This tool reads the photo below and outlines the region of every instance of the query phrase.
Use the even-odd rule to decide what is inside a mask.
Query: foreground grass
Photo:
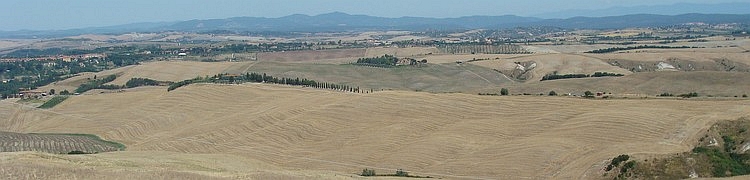
[[[65,96],[61,95],[62,96],[56,96],[46,102],[38,107],[38,108],[47,109],[51,108],[61,103],[68,98],[69,98],[69,96]]]
[[[610,174],[604,174],[615,179],[626,179],[630,178],[643,179],[682,179],[702,177],[726,177],[746,175],[750,174],[750,153],[746,152],[750,146],[750,119],[743,118],[738,120],[718,122],[709,129],[704,136],[700,138],[699,143],[692,151],[670,155],[661,158],[645,159],[634,161],[627,161],[632,165],[626,166],[620,166],[615,162],[617,158],[613,159],[612,164],[612,168],[608,167],[606,171],[615,170]]]

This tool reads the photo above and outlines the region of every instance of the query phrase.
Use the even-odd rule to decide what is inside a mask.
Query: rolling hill
[[[0,125],[2,131],[63,133],[70,132],[97,134],[106,139],[124,143],[129,151],[73,157],[63,157],[62,161],[52,155],[41,155],[25,153],[5,154],[3,163],[12,167],[27,160],[35,161],[29,168],[13,169],[41,175],[57,172],[60,177],[83,171],[98,174],[144,171],[158,175],[198,178],[208,177],[219,178],[261,178],[278,173],[301,177],[350,177],[364,168],[374,168],[379,172],[388,172],[399,168],[408,170],[411,174],[456,179],[587,179],[602,176],[600,171],[607,159],[623,153],[638,155],[663,154],[687,151],[696,143],[700,133],[714,122],[748,116],[747,101],[633,100],[591,100],[574,98],[513,96],[505,97],[390,91],[362,94],[263,84],[223,85],[195,84],[170,92],[159,88],[132,92],[75,96],[48,111],[29,108],[7,101],[0,102],[0,115],[7,118]],[[253,170],[231,168],[226,164],[236,164]],[[71,167],[68,161],[80,162]],[[163,167],[156,170],[146,170],[152,167]]]

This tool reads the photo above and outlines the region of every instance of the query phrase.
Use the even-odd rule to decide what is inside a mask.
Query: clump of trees
[[[359,175],[364,176],[376,176],[376,174],[374,169],[363,169],[362,173]]]
[[[71,94],[68,90],[64,90],[59,93],[61,95],[71,95]]]
[[[685,94],[680,94],[679,97],[686,98],[697,97],[699,96],[697,92],[693,92]]]
[[[408,175],[410,174],[406,171],[402,169],[397,169],[395,173],[396,174],[376,174],[375,170],[373,169],[369,169],[365,168],[367,169],[363,169],[362,173],[359,175],[364,176],[393,176],[400,177],[419,178],[433,178],[429,176],[422,176]]]
[[[392,55],[386,55],[388,54],[379,57],[367,58],[359,58],[356,62],[355,64],[362,65],[372,66],[381,67],[389,67],[396,66],[397,62],[398,62],[398,58]]]
[[[125,87],[130,88],[142,86],[157,86],[165,84],[169,84],[172,82],[158,81],[152,79],[144,78],[131,78],[127,83],[126,81]]]
[[[113,81],[116,79],[116,75],[109,75],[104,78],[100,79],[96,79],[95,75],[94,79],[80,85],[75,91],[77,93],[83,93],[92,89],[121,89],[122,87],[123,86],[115,85],[103,85],[105,84]]]
[[[665,97],[670,97],[674,96],[674,95],[670,93],[665,92],[663,93],[658,95],[658,96]]]
[[[631,175],[633,173],[629,174],[627,173],[632,169],[634,169],[636,165],[636,161],[630,160],[632,161],[627,161],[631,158],[630,157],[629,155],[624,154],[616,157],[612,159],[605,169],[606,171],[610,171],[618,167],[620,167],[620,169],[615,179],[625,179]],[[620,165],[622,163],[625,162],[623,166],[621,168]]]
[[[589,76],[592,77],[600,77],[613,76],[617,77],[620,76],[624,76],[624,74],[611,73],[605,72],[596,72],[593,74]]]
[[[619,166],[620,163],[629,160],[629,155],[623,154],[616,157],[611,160],[609,165],[604,169],[607,171],[609,171],[618,166]]]
[[[584,93],[584,97],[589,98],[593,98],[595,94],[593,92],[589,91],[585,91]]]
[[[618,47],[606,48],[588,51],[584,53],[607,53],[625,50],[646,49],[667,49],[688,48],[697,48],[699,47],[681,46],[666,46],[646,45],[642,45],[638,46],[620,47]]]

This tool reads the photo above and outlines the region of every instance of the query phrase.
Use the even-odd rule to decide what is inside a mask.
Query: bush
[[[589,98],[595,96],[593,95],[595,94],[590,91],[585,91],[584,93],[584,97],[588,97]]]
[[[679,95],[680,97],[685,98],[697,97],[699,96],[697,92],[691,92],[693,93],[681,94]]]
[[[742,96],[743,98],[747,98],[749,96],[747,94],[743,94]]]
[[[92,153],[87,153],[82,151],[76,150],[72,151],[71,151],[66,154],[72,155],[83,154],[90,154]]]
[[[624,155],[620,155],[612,159],[610,163],[606,168],[606,169],[604,170],[609,171],[618,166],[622,162],[629,160],[629,155],[623,154]]]
[[[402,177],[411,177],[407,174],[409,173],[401,169],[398,169],[396,172],[395,176]]]
[[[555,91],[551,91],[547,94],[550,96],[557,96],[558,95]]]
[[[506,96],[504,95],[509,95],[509,90],[505,88],[502,88],[500,92],[501,95]]]
[[[376,176],[375,170],[373,169],[364,169],[362,173],[361,172],[361,176]]]
[[[675,96],[672,94],[668,93],[664,92],[666,93],[663,93],[657,96],[668,97]]]
[[[356,63],[357,64],[368,65],[381,66],[386,67],[395,66],[399,59],[396,57],[392,55],[384,55],[380,57],[368,58],[359,58]]]

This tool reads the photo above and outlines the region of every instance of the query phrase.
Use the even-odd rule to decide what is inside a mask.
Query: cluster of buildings
[[[69,55],[45,56],[47,57],[38,57],[16,58],[4,58],[0,59],[0,62],[9,62],[30,61],[40,61],[57,60],[61,60],[67,62],[90,59],[95,58],[103,59],[107,57],[107,55],[103,53],[93,53],[91,54]]]

